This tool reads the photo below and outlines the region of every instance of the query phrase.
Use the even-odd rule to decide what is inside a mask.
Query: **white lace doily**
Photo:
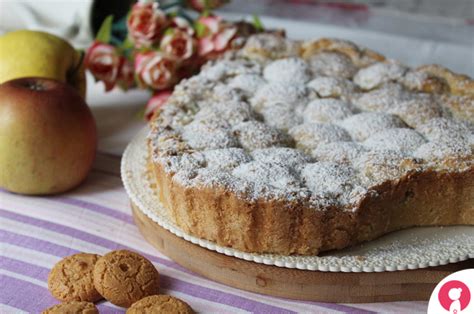
[[[271,254],[252,254],[226,247],[220,246],[213,242],[195,237],[184,232],[169,219],[166,209],[161,206],[158,198],[150,187],[151,183],[147,175],[146,162],[147,149],[145,137],[148,131],[146,127],[134,138],[125,151],[122,160],[121,169],[122,179],[126,190],[132,202],[152,220],[175,235],[202,247],[230,256],[259,263],[281,267],[334,272],[371,272],[392,271],[422,268],[458,262],[470,258],[474,258],[474,226],[430,227],[416,228],[395,232],[372,241],[343,250],[327,252],[319,256],[286,256]]]

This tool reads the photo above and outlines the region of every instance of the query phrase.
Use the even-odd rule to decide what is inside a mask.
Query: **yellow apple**
[[[25,30],[20,30],[7,33],[0,37],[0,83],[14,79],[24,77],[41,77],[55,79],[62,82],[66,82],[78,90],[82,97],[85,97],[86,85],[84,69],[82,61],[81,53],[77,51],[66,41],[54,35],[45,32]]]
[[[83,181],[91,168],[95,156],[97,143],[97,133],[94,119],[87,105],[77,91],[67,84],[54,80],[42,78],[21,78],[0,84],[0,187],[16,193],[37,195],[58,193],[71,189]]]

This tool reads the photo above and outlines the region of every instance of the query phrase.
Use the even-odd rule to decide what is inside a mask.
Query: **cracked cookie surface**
[[[99,314],[99,312],[93,303],[88,302],[84,301],[71,301],[55,305],[43,311],[42,314]]]
[[[85,301],[94,302],[100,300],[102,297],[94,287],[93,276],[92,272],[95,264],[100,257],[99,255],[86,253],[79,253],[67,257],[63,259],[54,266],[48,276],[48,288],[53,296],[57,299],[63,301]]]
[[[179,299],[172,296],[166,295],[154,295],[142,299],[134,304],[127,310],[126,314],[157,314],[161,313],[174,314],[191,314],[195,313],[189,305],[183,301]]]
[[[124,307],[129,307],[135,302],[147,296],[157,294],[159,289],[159,273],[150,261],[138,254],[127,250],[116,250],[105,255],[97,261],[93,271],[94,279],[94,284],[98,292],[107,300],[116,305]]]

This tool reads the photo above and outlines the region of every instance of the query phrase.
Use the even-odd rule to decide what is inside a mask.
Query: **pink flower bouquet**
[[[160,7],[159,2],[149,1],[139,1],[132,6],[127,17],[117,23],[124,23],[123,27],[127,31],[122,40],[115,38],[113,30],[117,24],[113,22],[113,17],[109,16],[104,22],[97,35],[96,39],[86,52],[85,61],[86,68],[94,77],[98,81],[104,82],[105,90],[109,91],[116,87],[127,89],[135,87],[151,90],[152,96],[145,109],[145,117],[150,118],[155,110],[163,105],[174,87],[180,80],[194,74],[208,60],[215,59],[234,46],[235,39],[263,30],[257,17],[253,24],[244,22],[233,23],[225,21],[220,17],[209,12],[227,2],[222,0],[182,0],[173,4]],[[195,19],[191,18],[186,8],[192,9],[200,13]],[[242,23],[247,27],[242,28]]]

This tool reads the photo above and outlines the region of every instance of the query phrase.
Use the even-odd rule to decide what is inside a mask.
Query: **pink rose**
[[[188,5],[195,10],[199,12],[201,12],[205,10],[212,10],[217,8],[229,2],[228,0],[188,0]]]
[[[153,97],[149,100],[146,106],[144,116],[145,114],[145,119],[149,121],[153,115],[159,108],[163,106],[171,95],[173,93],[169,90],[164,90],[166,91],[161,91],[154,93]]]
[[[161,90],[172,86],[176,79],[175,70],[176,72],[176,64],[174,60],[167,57],[161,53],[156,51],[151,51],[144,53],[140,53],[135,56],[135,70],[138,82],[142,86],[147,86],[155,90]]]
[[[117,81],[118,85],[123,89],[126,90],[134,86],[135,84],[134,71],[134,67],[133,63],[124,57],[122,57],[120,70],[119,73]]]
[[[214,16],[209,16],[205,17],[201,17],[198,21],[202,26],[204,28],[199,37],[198,44],[198,54],[201,56],[205,56],[223,52],[227,49],[237,33],[237,28],[235,25],[224,23],[220,17]]]
[[[105,85],[106,91],[112,90],[117,81],[121,67],[122,61],[115,47],[110,45],[101,43],[96,41],[92,45],[87,51],[85,58],[85,66],[92,74],[96,80],[103,81]]]
[[[176,28],[174,29],[169,29],[164,36],[161,41],[160,48],[163,53],[167,56],[179,62],[189,59],[194,54],[196,45],[195,40],[192,35],[185,30]]]
[[[149,3],[137,2],[132,8],[127,20],[127,24],[129,37],[134,44],[136,48],[150,47],[157,42],[167,23],[166,16],[163,11],[158,8],[158,2]]]
[[[194,35],[194,31],[193,27],[189,22],[189,21],[182,17],[178,16],[171,18],[170,25],[171,27],[186,31],[188,34],[193,35]]]

